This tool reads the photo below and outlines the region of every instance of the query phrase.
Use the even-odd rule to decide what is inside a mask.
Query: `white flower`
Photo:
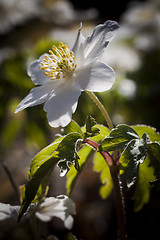
[[[18,215],[20,207],[21,206],[11,206],[10,204],[0,203],[0,221],[7,220],[5,219],[10,219],[10,218],[14,220],[17,220]]]
[[[37,204],[31,204],[31,205],[25,214],[23,215],[23,219],[27,218],[25,216],[29,217],[33,214],[42,221],[46,222],[51,220],[53,217],[57,217],[61,219],[63,221],[66,228],[71,229],[73,224],[73,218],[71,215],[72,213],[72,215],[76,214],[75,204],[71,199],[64,195],[60,195],[56,197],[49,197],[44,200],[45,201],[40,202],[36,205]],[[12,219],[16,221],[17,221],[20,208],[20,206],[12,206],[9,204],[0,203],[0,221],[3,221],[8,219]]]
[[[72,218],[71,214],[76,214],[75,205],[73,201],[71,199],[64,195],[60,195],[55,198],[53,197],[46,198],[42,203],[37,206],[35,213],[37,217],[38,218],[42,221],[47,222],[45,221],[50,221],[53,217],[57,217],[61,219],[63,221],[66,228],[71,229],[71,228],[73,224],[73,216]]]
[[[88,90],[89,91],[102,92],[110,89],[115,81],[115,75],[114,70],[105,63],[100,60],[109,41],[113,39],[119,27],[117,23],[113,21],[106,21],[106,22],[95,27],[91,36],[85,38],[81,33],[81,24],[80,26],[75,43],[71,52],[67,46],[60,42],[58,49],[54,45],[52,50],[47,54],[42,55],[39,59],[34,61],[28,68],[28,73],[35,85],[40,85],[40,86],[33,88],[30,92],[21,102],[18,106],[15,112],[16,113],[28,107],[29,107],[44,103],[44,111],[47,112],[47,116],[49,124],[54,127],[62,126],[63,127],[67,125],[71,120],[72,115],[75,111],[77,107],[78,99],[82,91]]]
[[[32,18],[36,16],[40,10],[39,7],[39,3],[38,5],[39,0],[33,0],[35,1],[29,0],[0,0],[0,33],[4,33],[13,28],[13,26],[17,25],[21,25],[23,23],[27,20]]]

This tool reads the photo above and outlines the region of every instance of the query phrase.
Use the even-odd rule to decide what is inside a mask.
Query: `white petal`
[[[81,32],[82,24],[81,22],[80,24],[77,36],[76,40],[72,49],[72,50],[76,56],[76,54],[81,44],[84,40],[85,39]]]
[[[43,54],[39,59],[32,62],[28,68],[27,74],[28,72],[28,74],[31,78],[35,85],[42,85],[46,83],[51,81],[51,79],[44,74],[44,70],[41,70],[40,66],[41,68],[42,64],[41,66],[41,62],[43,62],[45,56],[49,54]]]
[[[53,217],[42,213],[36,212],[36,217],[41,220],[41,221],[46,222],[50,221],[52,218]]]
[[[73,218],[70,214],[69,217],[68,215],[64,221],[64,224],[67,229],[71,229],[73,225]]]
[[[51,88],[51,84],[48,84],[38,87],[33,88],[30,92],[20,103],[15,111],[15,113],[16,113],[28,107],[30,107],[44,103],[49,97],[52,90]]]
[[[81,71],[77,79],[80,85],[82,90],[86,90],[96,92],[102,92],[110,89],[112,86],[115,80],[115,73],[113,69],[104,63],[100,61],[97,61],[94,65],[87,68],[82,72]]]
[[[18,214],[20,207],[21,206],[12,206],[9,204],[0,203],[0,221],[7,220],[5,219],[11,218],[15,220],[17,220]]]
[[[81,31],[82,23],[81,23],[79,28],[76,40],[72,49],[73,53],[74,51],[75,61],[78,66],[79,67],[83,66],[84,62],[84,58],[83,51],[82,43],[85,39],[83,35],[82,36]]]
[[[81,92],[80,88],[74,84],[74,83],[69,80],[70,81],[66,81],[65,84],[64,84],[58,88],[57,89],[54,96],[52,95],[49,100],[45,103],[44,107],[44,111],[46,111],[49,124],[53,127],[57,127],[61,126],[63,127],[67,125],[71,120],[72,115],[75,111],[77,106],[78,100],[79,95],[80,97]]]
[[[49,221],[53,218],[51,217],[57,217],[61,219],[64,223],[65,227],[70,229],[72,227],[73,223],[73,217],[70,215],[76,213],[75,206],[74,202],[71,199],[64,195],[60,195],[55,198],[54,197],[50,197],[45,199],[44,202],[39,205],[37,210],[36,215],[40,220],[45,221]]]
[[[96,60],[93,58],[98,57],[100,57],[108,44],[115,36],[119,27],[117,22],[111,21],[107,21],[103,24],[101,24],[95,27],[93,32],[91,36],[88,37],[82,42],[84,54],[85,59],[89,59],[93,61]]]
[[[68,213],[72,214],[76,214],[75,205],[75,203],[68,197],[64,195],[60,195],[56,197],[58,199],[62,201],[65,208],[67,209]]]

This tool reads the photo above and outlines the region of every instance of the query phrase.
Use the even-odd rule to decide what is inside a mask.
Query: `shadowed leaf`
[[[146,141],[147,137],[146,134],[144,134],[141,139],[135,139],[131,140],[127,146],[124,150],[120,158],[120,174],[123,174],[123,177],[129,189],[134,183],[137,177],[138,171],[138,167],[141,162],[142,164],[147,155],[147,148]]]

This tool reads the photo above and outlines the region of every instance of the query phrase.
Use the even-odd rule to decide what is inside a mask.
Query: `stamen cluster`
[[[68,46],[60,42],[60,43],[57,49],[57,47],[53,45],[52,48],[52,50],[49,50],[49,55],[46,55],[43,61],[42,63],[41,61],[41,70],[45,70],[44,73],[47,76],[53,80],[63,78],[65,78],[68,73],[73,73],[75,70],[77,66],[75,63],[75,57],[73,52],[69,50]]]

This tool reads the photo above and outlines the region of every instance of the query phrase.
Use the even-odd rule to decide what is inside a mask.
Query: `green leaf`
[[[28,174],[31,179],[35,173],[42,164],[48,160],[54,157],[55,158],[59,158],[58,154],[56,150],[60,142],[63,138],[64,137],[62,137],[58,139],[51,144],[46,147],[39,152],[33,159],[30,166],[30,172],[29,170]]]
[[[30,170],[28,173],[30,180],[26,185],[25,188],[25,193],[19,216],[19,220],[25,212],[32,201],[35,197],[35,196],[38,191],[38,194],[37,199],[42,198],[44,193],[50,176],[52,172],[53,168],[58,161],[59,157],[56,150],[60,142],[63,138],[63,137],[55,141],[54,142],[43,149],[34,157],[30,166]]]
[[[92,137],[100,133],[100,131],[98,127],[94,125],[96,125],[97,124],[94,118],[90,116],[88,116],[87,119],[86,123],[86,127],[85,138],[90,137]]]
[[[70,169],[68,173],[67,174],[67,180],[66,184],[67,190],[67,195],[70,195],[75,183],[77,178],[79,174],[82,170],[85,165],[85,164],[91,155],[91,154],[93,151],[93,149],[92,148],[88,146],[85,146],[81,148],[78,153],[79,159],[79,166],[80,170],[78,171],[72,166],[70,166]]]
[[[80,127],[76,122],[72,120],[64,129],[64,133],[67,134],[74,132],[81,134],[83,134],[83,133]]]
[[[134,210],[137,211],[141,210],[143,206],[149,202],[150,196],[151,185],[148,183],[155,179],[154,172],[154,168],[150,166],[150,161],[148,156],[147,156],[143,163],[139,165],[138,178],[138,180],[136,186],[135,197],[134,206]]]
[[[119,125],[111,131],[109,135],[104,139],[99,147],[98,151],[105,151],[107,152],[119,149],[123,147],[130,141],[133,139],[138,139],[139,137],[135,130],[129,126],[127,125]]]
[[[93,170],[98,173],[100,173],[100,178],[102,185],[100,188],[99,192],[101,197],[104,199],[106,199],[110,194],[113,187],[112,177],[111,179],[111,177],[109,168],[103,157],[102,157],[100,153],[96,152],[94,155],[94,157],[93,164],[94,162]]]
[[[125,181],[129,189],[134,183],[137,177],[138,171],[138,167],[141,162],[142,164],[147,155],[147,143],[146,145],[147,138],[146,134],[144,134],[141,139],[135,139],[131,140],[127,146],[124,150],[120,158],[120,174],[123,174],[123,178]]]
[[[153,142],[155,143],[151,143],[147,144],[148,148],[148,154],[150,161],[150,165],[153,166],[154,170],[154,172],[157,178],[160,178],[160,144],[157,142]]]
[[[67,190],[67,194],[70,195],[76,181],[80,173],[83,169],[84,168],[86,163],[90,157],[93,152],[93,149],[89,146],[85,145],[80,149],[78,153],[79,159],[79,165],[80,169],[79,173],[72,165],[70,168],[69,172],[67,174],[67,180],[66,184]],[[108,128],[102,125],[98,125],[97,123],[96,127],[100,129],[100,134],[95,136],[91,137],[92,140],[98,143],[108,135],[110,131],[109,130]]]
[[[53,168],[57,162],[57,158],[51,158],[42,164],[35,173],[27,184],[26,183],[25,190],[25,196],[23,200],[19,215],[18,220],[19,222],[21,218],[26,211],[28,207],[34,198],[37,192],[40,185],[47,175],[50,175],[50,173],[53,169]]]
[[[152,142],[156,142],[154,141],[160,142],[160,134],[156,132],[156,129],[152,127],[145,125],[136,125],[132,126],[134,130],[138,133],[140,137],[145,133],[147,134]]]
[[[64,240],[77,240],[77,238],[70,232],[68,233],[66,234],[68,235],[66,235]]]
[[[62,159],[63,160],[59,161],[58,166],[60,167],[60,171],[61,171],[60,175],[63,176],[68,172],[71,163],[72,164],[75,166],[76,170],[79,170],[79,166],[78,161],[79,157],[77,153],[77,145],[79,140],[82,140],[82,135],[79,133],[78,133],[72,132],[74,133],[70,133],[64,137],[64,138],[60,143],[57,149],[58,155],[60,159]]]
[[[100,134],[90,137],[91,140],[97,142],[98,143],[102,141],[107,135],[108,137],[108,135],[110,132],[110,130],[106,127],[105,126],[100,124],[96,124],[95,127],[97,127],[99,129],[100,133]]]

